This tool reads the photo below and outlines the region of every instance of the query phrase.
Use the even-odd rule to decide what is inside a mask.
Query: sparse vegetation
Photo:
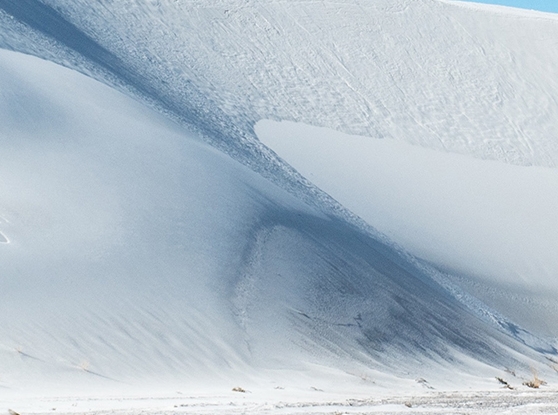
[[[496,377],[496,378],[500,384],[501,384],[506,388],[511,389],[509,390],[514,390],[515,388],[513,387],[506,381],[502,378],[500,377]]]
[[[246,393],[246,390],[241,387],[235,387],[231,390],[235,392]]]
[[[523,386],[524,385],[528,387],[537,389],[541,386],[546,384],[546,382],[542,380],[538,377],[537,373],[534,369],[533,372],[533,379],[523,382]]]
[[[549,362],[550,362],[550,366],[554,371],[558,372],[558,360],[557,360],[554,358],[550,357],[546,357]]]
[[[84,360],[80,362],[80,363],[77,367],[82,370],[86,372],[89,372],[90,365],[89,361],[85,360]]]
[[[415,380],[416,382],[429,389],[435,389],[430,385],[426,379],[422,378],[419,378]]]
[[[523,385],[531,388],[539,388],[541,384],[539,383],[537,379],[536,379],[528,381],[524,382],[523,381]]]
[[[505,371],[506,372],[513,376],[514,377],[516,377],[516,375],[515,371],[512,370],[508,368],[506,368]]]

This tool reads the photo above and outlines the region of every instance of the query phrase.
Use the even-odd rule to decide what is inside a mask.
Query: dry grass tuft
[[[537,389],[541,387],[539,386],[546,385],[546,382],[540,379],[537,374],[536,370],[532,370],[533,374],[533,379],[530,380],[522,383],[524,385],[528,387]]]
[[[77,368],[86,372],[90,372],[90,362],[86,360],[82,360],[77,367]]]

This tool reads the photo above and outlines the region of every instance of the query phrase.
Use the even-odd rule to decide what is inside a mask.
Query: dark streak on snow
[[[258,279],[276,279],[273,250],[266,249],[265,245],[283,232],[296,233],[293,250],[283,254],[288,255],[292,264],[303,264],[308,261],[314,264],[310,273],[294,272],[299,284],[300,295],[306,299],[304,308],[293,308],[288,310],[295,324],[306,327],[302,332],[307,333],[311,342],[326,344],[333,338],[355,339],[357,347],[378,362],[400,368],[404,365],[401,358],[405,356],[411,359],[455,362],[454,350],[457,350],[482,362],[503,365],[520,365],[504,348],[516,348],[515,341],[495,325],[486,324],[475,314],[435,281],[424,271],[386,245],[363,232],[353,229],[338,219],[326,219],[296,212],[270,210],[255,222],[244,257],[252,259],[238,271],[239,284],[252,268],[258,269]],[[257,288],[272,286],[272,281],[260,281],[253,284],[251,296],[255,298],[266,295]],[[283,271],[281,280],[290,285],[289,276]],[[256,238],[263,232],[270,235],[265,238]],[[526,344],[532,350],[538,350]]]
[[[122,382],[118,380],[101,374],[90,370],[88,369],[81,369],[85,372],[92,375],[109,380],[120,383],[122,383]]]
[[[139,74],[133,71],[124,61],[102,46],[69,21],[54,8],[35,0],[0,0],[0,8],[13,17],[37,31],[55,40],[61,44],[77,52],[87,59],[96,64],[118,78],[122,80],[129,86],[137,89],[140,94],[155,100],[167,110],[185,116],[190,122],[201,123],[202,119],[191,109],[192,114],[188,114],[188,108],[177,108],[176,104],[160,94],[156,88],[150,85],[148,81]],[[213,133],[208,125],[196,125],[206,133]]]
[[[36,0],[0,0],[0,9],[29,27],[79,54],[106,73],[107,77],[131,90],[176,120],[197,131],[210,144],[312,206],[316,207],[327,214],[342,217],[351,225],[377,233],[356,216],[349,212],[327,194],[318,189],[282,160],[271,150],[259,142],[253,130],[256,121],[247,117],[233,117],[227,114],[192,82],[187,80],[179,85],[168,85],[159,79],[141,72],[141,70],[116,55],[80,29],[57,10]],[[180,95],[176,95],[177,86],[180,90]]]
[[[37,0],[0,0],[0,9],[26,25],[73,50],[138,92],[142,96],[153,100],[165,110],[185,121],[205,135],[223,140],[222,122],[232,125],[228,116],[206,99],[202,101],[203,94],[190,82],[187,86],[187,96],[179,102],[165,94],[150,80],[113,53],[105,48],[75,25],[69,21],[53,7],[44,4]]]
[[[24,358],[30,359],[45,363],[45,361],[41,359],[24,352],[20,350],[17,350],[18,354]]]

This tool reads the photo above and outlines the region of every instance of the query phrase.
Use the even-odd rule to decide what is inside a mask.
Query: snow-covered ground
[[[488,413],[501,406],[510,413],[533,410],[555,412],[558,357],[556,337],[556,192],[558,90],[557,17],[550,15],[434,0],[258,2],[254,0],[170,1],[0,0],[0,406],[24,413],[81,412],[231,413],[452,412]],[[289,120],[365,135],[357,137],[262,119]],[[523,383],[538,376],[548,383],[532,392]],[[258,140],[254,132],[297,169],[299,173]],[[504,391],[496,376],[517,389]]]
[[[502,414],[508,415],[541,414],[556,414],[558,410],[557,393],[540,391],[534,392],[518,392],[514,391],[494,392],[427,392],[420,395],[408,396],[378,396],[372,393],[366,397],[350,395],[327,394],[322,391],[303,392],[284,389],[263,394],[259,391],[247,391],[246,393],[226,392],[219,395],[202,393],[189,395],[187,392],[177,391],[171,396],[125,397],[120,396],[92,398],[73,397],[68,399],[54,398],[44,398],[33,402],[25,401],[11,401],[24,413],[47,414],[84,414],[91,413],[99,415],[110,414],[122,415],[145,414],[153,413],[166,415],[193,414],[199,415],[230,414],[250,414],[290,415],[301,414],[307,415],[370,414],[401,415],[416,414],[428,415],[451,414],[485,415]]]
[[[546,380],[553,376],[548,360],[520,342],[496,321],[489,322],[460,302],[408,256],[335,218],[318,212],[154,112],[119,93],[80,74],[30,56],[2,50],[0,76],[2,88],[1,230],[6,242],[1,247],[3,274],[0,306],[2,389],[9,402],[27,402],[35,412],[45,404],[29,397],[46,396],[133,396],[140,391],[148,397],[182,388],[226,393],[236,384],[267,396],[282,389],[301,391],[301,400],[309,392],[328,391],[327,400],[336,394],[366,395],[372,388],[391,395],[395,387],[407,392],[460,386],[498,388],[495,376],[515,378],[506,371],[517,370],[517,385],[531,377],[530,367],[538,367]]]

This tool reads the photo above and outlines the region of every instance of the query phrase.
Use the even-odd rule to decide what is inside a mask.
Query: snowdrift
[[[31,57],[3,51],[1,55],[2,106],[1,230],[7,242],[1,245],[3,274],[1,307],[3,387],[19,392],[66,388],[100,384],[112,390],[129,385],[222,379],[270,376],[268,371],[310,370],[315,364],[346,372],[386,369],[401,376],[428,360],[433,367],[460,365],[467,371],[466,356],[500,368],[529,364],[507,350],[507,346],[536,358],[534,353],[467,309],[404,255],[337,219],[317,212],[236,162],[210,148],[165,119],[115,91],[77,73]]]
[[[422,388],[422,377],[437,387],[463,387],[471,377],[478,384],[508,370],[528,377],[533,366],[549,379],[556,348],[455,286],[379,234],[303,178],[255,138],[254,123],[263,118],[286,119],[320,125],[523,165],[555,166],[558,159],[556,137],[556,50],[549,47],[558,31],[555,18],[488,12],[432,0],[329,3],[232,1],[116,2],[0,0],[0,44],[5,48],[30,53],[80,70],[138,98],[139,102],[81,74],[32,57],[2,50],[0,57],[0,233],[1,282],[0,291],[0,387],[14,394],[99,393],[199,385],[230,389],[232,383],[319,386],[319,382],[350,388],[401,383]],[[546,109],[533,119],[533,105]]]
[[[51,53],[21,38],[38,37],[28,33],[30,28],[51,38],[46,49],[52,49],[52,40],[84,57],[158,101],[166,110],[176,113],[207,133],[216,144],[239,157],[248,150],[242,138],[260,118],[301,122],[374,138],[392,138],[431,148],[524,165],[558,166],[557,124],[558,54],[554,41],[558,36],[558,17],[552,14],[454,1],[428,0],[354,0],[338,2],[307,0],[295,2],[244,0],[139,1],[125,0],[110,3],[81,0],[1,0],[0,9],[29,26],[24,29],[4,16],[4,45],[45,55]],[[57,58],[68,64],[68,59],[58,54]]]
[[[427,149],[392,140],[371,140],[367,137],[352,136],[330,130],[293,123],[262,121],[255,126],[259,137],[299,171],[345,206],[412,253],[446,272],[445,278],[523,326],[542,336],[556,339],[558,331],[554,318],[558,309],[558,214],[558,169],[519,166]]]

